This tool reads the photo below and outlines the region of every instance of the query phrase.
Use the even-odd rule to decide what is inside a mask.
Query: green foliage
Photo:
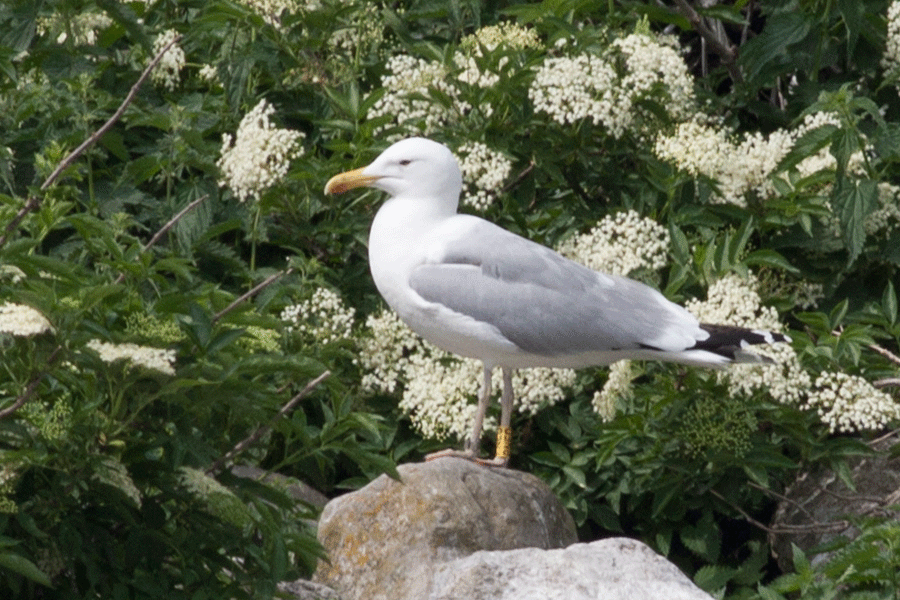
[[[860,534],[852,540],[839,539],[827,545],[828,555],[814,565],[800,548],[793,546],[793,559],[795,572],[781,576],[769,585],[759,587],[757,597],[763,600],[782,600],[797,592],[802,597],[816,600],[838,598],[853,600],[883,599],[890,600],[900,599],[900,527],[895,521],[882,518],[868,518],[858,523]]]
[[[642,538],[683,568],[702,588],[731,599],[799,593],[825,596],[846,589],[861,597],[896,597],[896,564],[852,541],[824,568],[812,568],[798,553],[797,572],[775,580],[763,531],[778,495],[800,470],[829,467],[846,474],[846,458],[865,451],[867,431],[834,435],[806,405],[819,373],[849,373],[872,381],[897,377],[898,321],[900,110],[896,71],[881,63],[886,51],[885,0],[741,2],[696,9],[732,48],[730,54],[703,38],[672,2],[555,0],[536,3],[302,1],[268,14],[252,2],[58,0],[0,3],[0,301],[37,310],[51,327],[36,335],[0,335],[0,596],[14,598],[268,597],[279,580],[311,572],[320,551],[302,518],[315,516],[270,484],[238,478],[214,465],[262,425],[273,428],[235,458],[303,479],[327,494],[358,486],[431,448],[396,407],[405,381],[391,394],[370,394],[358,359],[366,317],[383,307],[367,272],[364,239],[380,194],[363,192],[326,200],[320,190],[333,174],[368,162],[393,138],[424,133],[456,149],[477,141],[510,164],[508,174],[484,194],[486,208],[463,207],[548,246],[588,231],[605,217],[628,209],[659,222],[671,235],[665,273],[637,273],[678,303],[701,299],[723,278],[754,276],[761,309],[791,332],[797,370],[782,372],[786,393],[749,371],[741,381],[694,369],[648,363],[607,421],[593,407],[592,395],[607,383],[604,370],[581,373],[566,402],[517,417],[515,465],[543,476],[571,510],[585,540],[616,531]],[[274,108],[270,127],[301,132],[286,171],[244,203],[223,176],[223,140],[262,99]],[[606,61],[619,101],[593,107],[607,118],[556,119],[531,98],[538,71],[550,60],[588,56]],[[44,184],[66,157],[116,112],[154,53],[156,39],[170,29],[179,34],[184,65],[149,77],[106,133]],[[665,157],[656,144],[687,123],[722,129],[714,153],[727,161],[692,155],[692,143]],[[536,42],[504,43],[473,35],[500,22],[530,28]],[[342,306],[297,311],[306,327],[283,316],[322,289],[337,290]],[[638,79],[625,46],[650,41],[658,61]],[[860,541],[895,550],[897,533],[884,524],[864,524]],[[284,404],[327,368],[333,373],[283,418],[272,420]],[[357,312],[349,338],[336,324],[349,307]],[[439,75],[410,90],[400,84],[436,71]],[[677,41],[656,42],[662,30],[677,34]]]

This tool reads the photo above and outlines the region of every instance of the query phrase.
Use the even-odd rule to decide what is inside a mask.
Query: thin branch
[[[80,145],[62,160],[42,184],[39,189],[44,191],[56,182],[60,175],[67,169],[90,147],[109,131],[122,116],[127,108],[133,101],[139,89],[170,47],[180,41],[182,36],[176,36],[158,52],[144,70],[114,114],[98,129],[92,134]],[[18,226],[27,214],[38,209],[42,203],[37,195],[28,198],[25,204],[7,225],[2,236],[0,236],[0,248],[5,244],[9,236]]]
[[[143,248],[144,252],[149,249],[185,215],[192,210],[202,202],[208,198],[208,195],[203,195],[193,201],[185,207],[157,231],[157,232],[148,242]],[[121,283],[125,277],[125,273],[120,273],[115,282],[117,284]]]
[[[900,366],[900,356],[895,355],[890,351],[876,344],[871,344],[867,347],[896,364]]]
[[[740,514],[747,522],[764,531],[770,534],[824,533],[827,532],[838,532],[850,527],[850,522],[845,520],[822,523],[819,522],[801,525],[783,525],[779,527],[770,527],[755,519],[739,506],[733,503],[713,489],[709,489],[708,491]]]
[[[248,299],[278,279],[293,272],[295,268],[291,267],[284,271],[270,276],[235,300],[224,309],[215,315],[212,320],[215,323],[229,312]]]
[[[18,397],[14,403],[0,412],[0,421],[13,414],[27,402],[34,394],[39,384],[47,374],[45,370],[35,377],[28,385],[23,393]],[[62,346],[58,346],[51,354],[47,361],[47,366],[51,365],[62,348]]]
[[[734,46],[720,40],[710,28],[704,23],[703,18],[686,0],[675,0],[680,12],[690,23],[697,32],[709,45],[709,46],[722,60],[733,80],[737,83],[743,82],[743,77],[741,72],[736,63],[737,53]]]
[[[502,188],[501,193],[505,193],[514,188],[535,168],[535,162],[532,160],[516,177],[514,180]]]
[[[900,377],[895,377],[893,378],[885,378],[876,380],[871,383],[875,388],[892,387],[900,387]]]
[[[249,436],[235,445],[233,449],[228,452],[207,469],[206,473],[211,475],[219,471],[227,463],[231,462],[235,457],[257,441],[262,437],[271,431],[277,421],[294,408],[297,403],[304,398],[320,383],[330,376],[331,372],[327,370],[312,380],[296,395],[283,406],[267,425],[258,428]]]

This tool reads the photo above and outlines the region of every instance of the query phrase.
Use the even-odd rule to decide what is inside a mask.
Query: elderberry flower
[[[234,138],[228,133],[223,136],[222,154],[217,164],[222,173],[221,185],[232,190],[241,202],[251,199],[257,200],[263,192],[277,183],[286,175],[292,159],[303,154],[303,149],[299,142],[304,136],[302,132],[276,128],[270,118],[276,110],[263,99],[252,110],[243,117]]]
[[[876,430],[881,429],[890,423],[900,419],[900,407],[891,396],[877,389],[861,377],[839,372],[823,372],[816,380],[804,408],[814,408],[824,423],[828,425],[831,432],[851,432],[863,430]]]
[[[36,32],[40,35],[56,36],[56,44],[64,44],[72,35],[72,42],[76,45],[95,45],[99,33],[109,27],[114,22],[106,14],[96,12],[83,11],[76,14],[64,16],[60,14],[55,14],[49,17],[39,17],[36,22]]]
[[[466,188],[462,203],[482,211],[488,207],[496,197],[504,182],[508,177],[512,168],[512,164],[508,159],[498,152],[493,151],[479,141],[465,144],[458,149],[457,154],[464,184]]]
[[[285,307],[282,311],[280,316],[281,320],[287,323],[286,331],[289,333],[295,331],[303,335],[309,335],[323,345],[350,338],[355,316],[355,309],[345,306],[340,296],[332,290],[320,287],[316,290],[311,298],[301,303]]]
[[[292,13],[297,11],[299,7],[296,0],[239,0],[239,2],[259,15],[269,25],[281,31],[282,27],[281,21],[285,13]]]
[[[630,96],[619,92],[617,75],[612,65],[601,57],[588,54],[582,54],[575,57],[554,57],[547,59],[537,73],[529,90],[529,97],[536,112],[543,112],[559,124],[566,125],[589,119],[596,125],[603,125],[616,140],[623,135],[632,118]]]
[[[564,241],[557,249],[561,254],[594,270],[615,275],[626,275],[638,269],[645,268],[652,271],[665,267],[670,240],[668,229],[648,218],[642,218],[634,209],[605,216],[595,227],[585,234],[575,236]]]
[[[386,65],[388,73],[382,77],[382,87],[386,92],[370,109],[369,118],[390,117],[390,124],[386,124],[376,129],[376,134],[384,131],[392,125],[398,125],[426,135],[452,121],[455,115],[467,112],[471,107],[459,98],[459,89],[448,81],[449,69],[440,62],[423,60],[403,54],[390,57]],[[453,105],[449,108],[429,99],[430,89],[437,90],[452,101]],[[404,136],[403,132],[387,137],[390,141]]]
[[[889,5],[887,12],[887,25],[886,46],[881,61],[881,65],[887,72],[887,77],[896,77],[900,71],[900,1],[896,0]]]
[[[646,137],[655,127],[656,118],[640,106],[646,101],[652,101],[665,109],[670,119],[683,120],[695,110],[695,103],[692,78],[677,49],[677,44],[672,38],[636,33],[614,41],[601,55],[584,53],[573,57],[554,57],[547,59],[538,71],[529,90],[529,97],[536,111],[546,113],[559,124],[572,124],[589,119],[596,125],[606,128],[610,136],[617,139],[629,131],[640,138]]]
[[[4,333],[19,337],[29,337],[54,330],[49,321],[37,310],[28,306],[9,302],[0,304],[0,334]]]
[[[98,353],[103,361],[109,364],[122,360],[127,362],[129,368],[137,367],[167,375],[175,375],[174,365],[175,361],[175,351],[128,343],[117,344],[92,340],[87,343],[88,348]]]
[[[483,376],[483,366],[479,361],[455,356],[436,347],[417,336],[390,310],[370,316],[367,322],[368,335],[362,338],[359,362],[365,373],[361,388],[368,393],[397,393],[398,382],[402,387],[400,409],[409,416],[415,428],[425,437],[439,439],[450,437],[462,439],[469,435],[477,407],[475,401],[479,395]],[[574,385],[575,373],[570,369],[531,369],[526,372],[517,372],[513,378],[517,410],[530,414],[563,398],[567,389]],[[498,369],[493,372],[492,387],[498,394],[502,387],[502,372]],[[497,423],[489,417],[484,424],[486,432],[494,429]]]
[[[889,234],[900,226],[900,187],[886,182],[880,182],[878,186],[878,196],[879,206],[867,216],[864,225],[867,235]]]
[[[632,360],[620,360],[610,365],[607,381],[600,390],[595,392],[592,403],[594,410],[604,422],[608,422],[615,418],[618,399],[630,399],[633,394],[631,383],[635,376]]]
[[[535,30],[512,23],[501,23],[497,25],[487,26],[460,40],[460,49],[454,56],[454,62],[462,71],[456,76],[460,82],[484,88],[492,87],[499,82],[500,77],[497,71],[509,63],[509,56],[500,56],[495,65],[485,66],[483,50],[493,51],[498,48],[505,50],[522,50],[528,48],[537,48],[541,45]],[[481,107],[486,113],[490,114],[492,107]]]
[[[773,177],[779,177],[782,183],[791,186],[790,181],[775,171],[781,161],[793,148],[799,138],[808,132],[826,125],[839,125],[840,121],[834,113],[821,112],[808,115],[796,129],[779,129],[766,136],[759,133],[751,133],[740,140],[727,128],[696,119],[679,124],[672,132],[660,134],[654,143],[654,152],[658,158],[672,163],[680,169],[695,177],[704,176],[718,182],[717,192],[712,198],[713,202],[746,206],[748,194],[763,199],[774,197],[777,193]],[[826,147],[800,161],[794,168],[801,179],[820,171],[836,169],[836,161]],[[862,152],[856,152],[850,157],[848,168],[853,173],[860,173],[864,160]]]
[[[180,72],[185,64],[185,53],[176,42],[166,51],[151,73],[151,78],[158,86],[159,84],[172,92],[180,80]],[[158,35],[153,44],[152,56],[155,56],[179,35],[174,29],[170,29]]]

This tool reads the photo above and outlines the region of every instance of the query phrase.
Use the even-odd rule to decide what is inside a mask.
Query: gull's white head
[[[326,183],[325,194],[340,193],[359,187],[372,187],[385,191],[393,197],[407,197],[415,199],[432,199],[450,203],[455,211],[462,185],[462,179],[457,159],[445,145],[423,138],[408,138],[393,144],[383,152],[368,166],[334,176]]]

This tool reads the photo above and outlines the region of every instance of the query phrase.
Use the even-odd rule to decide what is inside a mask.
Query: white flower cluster
[[[900,73],[900,1],[895,0],[888,8],[887,15],[887,26],[886,45],[884,53],[881,60],[881,65],[887,72],[887,77],[893,77]]]
[[[284,14],[289,13],[296,12],[299,8],[296,0],[240,0],[240,3],[261,16],[267,24],[277,29],[281,30],[281,20]]]
[[[360,364],[366,372],[361,385],[366,392],[396,393],[398,381],[404,385],[400,407],[411,419],[416,429],[425,437],[443,439],[450,437],[464,439],[469,435],[477,406],[473,402],[478,396],[483,378],[483,369],[480,361],[460,358],[441,350],[418,337],[390,310],[367,318],[368,335],[361,341]],[[517,406],[519,411],[532,414],[540,408],[557,402],[575,382],[575,371],[568,369],[530,369],[517,372],[513,378]],[[502,374],[498,368],[493,374],[492,387],[497,397],[502,389]],[[492,418],[485,419],[485,430],[492,430],[496,425]]]
[[[649,35],[636,33],[614,40],[613,45],[620,53],[626,65],[626,73],[621,85],[631,93],[633,98],[646,97],[661,85],[667,95],[665,108],[672,119],[685,120],[695,111],[696,103],[693,87],[693,79],[681,55],[676,38],[669,36],[656,37]]]
[[[629,95],[618,87],[619,82],[615,71],[609,63],[600,57],[586,54],[573,57],[555,57],[547,59],[537,73],[529,91],[529,96],[536,112],[543,112],[560,124],[573,124],[589,118],[594,124],[606,127],[614,139],[622,136],[631,120],[631,100]]]
[[[0,307],[0,334],[4,333],[19,337],[28,337],[54,330],[44,315],[32,307],[10,302],[4,302]]]
[[[462,203],[481,211],[485,210],[496,198],[504,182],[509,176],[512,166],[512,162],[500,153],[492,150],[482,143],[478,142],[471,142],[463,145],[456,152],[465,188]]]
[[[601,390],[595,392],[592,400],[592,404],[595,411],[605,423],[610,421],[616,416],[617,400],[630,398],[633,393],[631,382],[635,376],[632,360],[621,360],[610,364],[608,378]]]
[[[900,226],[900,186],[881,181],[878,185],[879,206],[867,216],[864,225],[867,235],[889,234]]]
[[[900,419],[900,405],[889,395],[875,388],[867,381],[861,377],[838,372],[824,372],[816,380],[805,407],[816,409],[823,422],[829,426],[831,432],[850,432],[862,430],[876,430],[885,427],[888,423]]]
[[[559,245],[558,250],[561,254],[594,270],[616,275],[627,275],[637,269],[644,268],[657,271],[666,265],[670,238],[668,230],[649,218],[642,218],[634,209],[607,216],[591,230],[587,233],[569,238]]]
[[[713,198],[714,202],[746,206],[748,193],[764,199],[776,196],[776,189],[772,178],[779,163],[792,149],[801,136],[824,125],[839,125],[838,117],[832,113],[809,114],[795,130],[780,129],[764,136],[756,131],[738,142],[731,131],[718,125],[706,123],[696,119],[680,123],[671,134],[660,134],[655,141],[654,152],[661,159],[669,162],[693,176],[706,176],[719,183],[718,195]],[[795,168],[799,176],[804,177],[823,170],[835,169],[836,162],[827,147],[801,161]],[[850,158],[849,170],[856,171],[864,160],[860,152]]]
[[[218,70],[216,66],[212,64],[204,64],[199,71],[200,78],[207,83],[213,85],[220,85],[221,83],[219,77]]]
[[[280,315],[281,320],[287,323],[286,332],[296,331],[304,335],[309,335],[323,345],[350,338],[355,318],[355,309],[345,306],[340,296],[334,291],[321,287],[315,291],[310,299],[298,304],[288,306],[283,309]]]
[[[380,45],[384,40],[385,24],[381,14],[381,9],[377,3],[365,3],[358,6],[348,14],[348,22],[335,30],[328,41],[329,48],[344,56],[353,56],[361,47],[372,47]]]
[[[487,65],[481,48],[490,50],[500,47],[517,50],[541,45],[534,30],[511,24],[502,24],[483,28],[465,38],[449,64],[417,58],[403,54],[392,56],[387,63],[387,73],[382,79],[383,96],[376,101],[368,115],[370,119],[384,118],[389,123],[376,129],[377,134],[397,125],[426,136],[472,110],[472,105],[463,99],[459,84],[467,84],[484,88],[496,85],[499,80],[498,70],[508,63],[509,57],[503,56],[493,65]],[[431,99],[431,91],[436,91],[449,101],[449,105]],[[486,103],[478,108],[488,116],[494,108]],[[405,133],[388,135],[389,141],[404,137]]]
[[[118,344],[100,341],[95,339],[88,342],[87,347],[100,355],[101,360],[109,364],[122,360],[128,361],[130,367],[137,367],[171,376],[175,375],[174,363],[176,359],[174,350],[164,349],[139,345],[132,343],[124,343]]]
[[[177,43],[171,46],[163,55],[160,61],[151,73],[151,78],[153,82],[164,87],[170,91],[174,89],[180,80],[180,72],[186,63],[185,53]],[[174,29],[170,29],[158,35],[153,44],[153,56],[157,55],[162,49],[176,38],[178,34]]]
[[[428,61],[403,54],[390,57],[386,65],[388,73],[382,77],[382,87],[386,92],[371,108],[368,117],[372,119],[389,116],[391,124],[408,125],[423,135],[427,135],[451,121],[456,113],[464,113],[470,108],[468,104],[456,101],[460,91],[453,85],[447,82],[449,71],[445,65],[436,61]],[[431,88],[454,100],[454,107],[446,107],[429,99]],[[389,136],[389,140],[399,139],[406,136],[402,133]],[[389,124],[376,128],[376,134],[389,128]]]
[[[284,177],[288,170],[292,159],[302,154],[303,148],[298,141],[304,137],[302,132],[276,128],[269,118],[276,110],[263,99],[240,121],[235,139],[229,134],[224,134],[221,157],[217,163],[222,172],[221,185],[232,190],[241,202],[251,199],[258,199],[261,194]]]
[[[39,35],[56,35],[56,42],[61,45],[68,40],[71,33],[74,45],[92,45],[96,43],[99,32],[109,27],[113,20],[103,13],[85,11],[72,15],[64,16],[60,14],[55,14],[49,17],[39,17],[36,22],[36,30]]]
[[[512,22],[502,22],[496,25],[482,27],[474,33],[463,38],[460,43],[460,47],[466,50],[480,53],[480,48],[491,50],[501,47],[517,50],[541,47],[541,42],[535,30]]]
[[[512,50],[521,50],[540,47],[541,43],[535,30],[512,23],[501,23],[497,25],[487,26],[462,39],[460,43],[460,49],[454,56],[454,63],[463,70],[458,75],[458,81],[483,88],[488,88],[498,84],[500,77],[498,71],[509,63],[509,56],[501,56],[494,67],[483,68],[478,64],[483,57],[483,49],[490,51],[500,48]]]
[[[583,54],[572,57],[553,57],[546,60],[537,73],[528,93],[536,111],[545,113],[560,124],[570,124],[589,119],[595,124],[604,126],[616,140],[646,116],[637,106],[639,100],[651,98],[666,109],[671,117],[678,120],[684,119],[695,110],[693,82],[687,67],[678,52],[669,41],[643,34],[635,33],[613,42],[605,55]],[[643,127],[634,132],[641,137],[645,134]]]

